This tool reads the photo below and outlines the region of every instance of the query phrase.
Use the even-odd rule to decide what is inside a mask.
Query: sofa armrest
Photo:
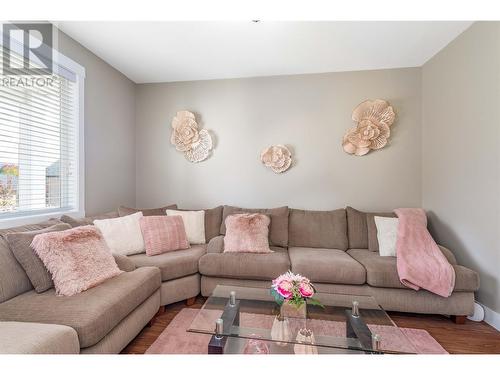
[[[120,270],[127,272],[129,272],[135,270],[136,268],[135,264],[126,256],[117,254],[113,254],[115,261],[117,264]]]
[[[224,249],[224,237],[225,236],[222,235],[215,237],[210,240],[207,246],[207,253],[222,253]]]
[[[456,265],[457,263],[457,261],[453,253],[447,248],[443,246],[439,245],[438,246],[443,254],[451,265]]]

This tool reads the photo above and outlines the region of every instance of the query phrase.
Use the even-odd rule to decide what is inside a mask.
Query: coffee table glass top
[[[317,293],[315,296],[325,307],[307,305],[306,316],[292,307],[282,308],[275,302],[268,289],[228,286],[218,285],[197,314],[187,332],[207,334],[228,339],[250,339],[244,341],[263,342],[273,352],[310,353],[331,353],[334,348],[336,352],[383,353],[415,353],[416,349],[406,336],[403,330],[397,327],[388,315],[371,296]],[[237,307],[230,304],[230,292],[235,292]],[[216,320],[224,317],[224,322],[220,326],[216,336]],[[353,313],[353,302],[358,305],[359,314]]]

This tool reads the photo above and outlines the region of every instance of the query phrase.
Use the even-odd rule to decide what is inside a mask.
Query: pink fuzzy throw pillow
[[[187,236],[182,216],[174,215],[176,216],[149,216],[141,217],[139,222],[144,240],[146,253],[147,256],[152,256],[175,250],[186,249],[190,247]]]
[[[226,229],[226,234],[224,238],[224,252],[236,252],[259,253],[272,253],[269,247],[269,243],[268,239],[269,231],[270,218],[263,214],[255,213],[253,214],[245,213],[243,214],[236,214],[228,216],[225,221]]]
[[[121,273],[108,246],[99,230],[94,226],[89,225],[58,232],[51,232],[36,235],[32,241],[31,246],[52,275],[57,295],[71,296],[91,288]]]

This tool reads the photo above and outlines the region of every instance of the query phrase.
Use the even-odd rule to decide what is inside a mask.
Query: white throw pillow
[[[377,229],[377,236],[379,247],[379,252],[380,256],[396,256],[396,245],[398,229],[398,218],[383,217],[375,216],[374,218]]]
[[[166,212],[167,216],[180,216],[182,217],[188,240],[190,244],[206,244],[205,233],[205,213],[203,210],[199,211],[187,211],[173,210],[167,209]]]
[[[133,214],[121,217],[101,220],[94,220],[94,224],[101,232],[108,246],[114,254],[129,255],[136,254],[145,252],[145,247],[140,225],[140,219],[143,215],[141,211]]]

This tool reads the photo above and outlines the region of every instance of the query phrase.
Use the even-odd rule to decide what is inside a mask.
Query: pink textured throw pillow
[[[51,232],[36,235],[32,241],[31,246],[52,275],[57,295],[71,296],[91,288],[121,273],[100,231],[94,226],[82,226],[58,232]]]
[[[226,234],[224,238],[224,252],[237,252],[260,253],[272,253],[269,247],[269,243],[268,239],[270,219],[267,215],[255,213],[256,214],[243,213],[245,214],[236,214],[228,216],[225,221],[226,229]]]
[[[144,241],[146,251],[146,255],[151,256],[160,254],[170,251],[190,248],[182,216],[175,216],[145,216],[140,219],[140,225]]]

